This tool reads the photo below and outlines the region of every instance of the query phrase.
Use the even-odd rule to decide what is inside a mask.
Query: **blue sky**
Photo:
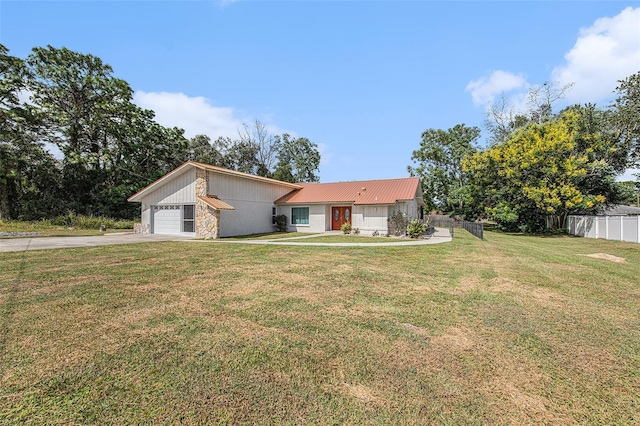
[[[427,128],[448,128],[460,123],[481,128],[487,104],[504,91],[518,106],[529,88],[547,81],[576,84],[564,102],[591,102],[605,107],[612,99],[616,81],[640,70],[640,4],[636,1],[492,1],[230,1],[27,1],[0,0],[0,41],[14,55],[25,58],[33,47],[51,45],[96,55],[114,68],[114,75],[127,81],[135,91],[135,103],[154,110],[161,125],[183,127],[188,137],[199,134],[236,137],[239,126],[260,119],[275,134],[286,132],[318,142],[323,158],[319,174],[322,182],[400,177],[406,176],[412,151],[419,147],[421,133]]]

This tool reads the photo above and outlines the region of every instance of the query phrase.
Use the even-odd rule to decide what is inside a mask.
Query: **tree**
[[[412,159],[416,167],[408,166],[410,175],[420,177],[423,188],[426,209],[440,209],[458,214],[471,215],[470,211],[465,211],[467,198],[466,193],[467,176],[462,167],[463,159],[477,151],[476,143],[480,135],[480,130],[476,127],[468,127],[462,123],[446,130],[436,129],[429,129],[423,132],[420,148],[412,152]]]
[[[553,83],[546,82],[541,85],[530,88],[526,97],[527,110],[517,110],[512,101],[503,93],[499,97],[496,101],[489,104],[484,123],[485,128],[489,131],[490,135],[489,139],[491,143],[499,143],[504,141],[516,130],[523,127],[532,122],[540,124],[545,121],[553,118],[554,114],[554,106],[559,100],[563,99],[566,93],[572,88],[574,84],[570,83],[560,87]]]
[[[234,150],[238,152],[243,171],[265,177],[270,177],[274,168],[280,147],[280,139],[275,137],[269,133],[265,125],[256,119],[252,127],[243,123],[243,129],[239,131],[239,139],[234,146]],[[254,165],[250,165],[248,158],[250,154],[253,154]]]
[[[21,59],[9,55],[6,47],[0,44],[0,218],[32,217],[37,212],[59,212],[60,204],[58,190],[59,170],[57,161],[43,148],[43,144],[37,140],[34,130],[37,123],[30,106],[19,103],[19,93],[24,89],[28,74],[24,63]]]
[[[189,140],[189,149],[188,160],[194,161],[206,164],[218,166],[222,166],[223,160],[223,155],[213,146],[209,137],[205,135],[197,135]]]
[[[119,217],[134,217],[137,213],[135,207],[125,201],[134,192],[175,168],[189,158],[188,143],[182,129],[162,127],[154,121],[154,112],[140,108],[131,102],[133,91],[126,81],[114,77],[112,68],[95,56],[47,46],[46,48],[35,48],[26,60],[29,76],[25,83],[31,94],[31,101],[39,126],[39,138],[57,145],[64,155],[62,162],[61,199],[67,208],[79,214],[92,214]]]
[[[475,186],[474,194],[480,198],[490,216],[505,230],[540,231],[546,227],[559,228],[563,226],[567,214],[576,211],[592,212],[605,202],[614,184],[615,171],[606,161],[606,156],[610,151],[609,140],[596,133],[590,133],[579,110],[569,109],[561,114],[559,118],[546,121],[540,124],[532,123],[514,132],[508,140],[466,159],[464,166]],[[593,184],[592,176],[597,176],[598,185]]]
[[[553,107],[556,102],[564,98],[565,94],[574,86],[574,83],[569,83],[563,86],[558,87],[554,82],[544,82],[542,85],[533,87],[529,89],[527,97],[527,103],[529,107],[528,113],[530,120],[539,124],[552,118],[553,116]]]
[[[633,205],[640,206],[640,186],[637,185],[637,182],[631,181],[622,181],[620,182],[616,182],[620,196],[620,204],[625,205]]]
[[[628,167],[637,167],[640,163],[640,71],[620,81],[616,91],[619,95],[612,105],[613,113],[613,122],[619,134],[620,138],[629,151],[628,163]]]
[[[280,148],[277,155],[278,161],[276,168],[273,174],[274,178],[282,181],[295,183],[300,182],[318,182],[319,178],[318,173],[320,161],[320,155],[317,145],[306,138],[292,138],[286,133],[281,136],[276,137],[278,140],[277,144]]]

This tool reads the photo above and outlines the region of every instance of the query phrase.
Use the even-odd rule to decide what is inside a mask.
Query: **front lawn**
[[[403,247],[304,247],[173,242],[7,253],[0,253],[0,424],[158,423],[221,424],[638,424],[640,417],[640,248],[638,244],[567,237],[547,238],[486,233],[484,242],[459,229],[452,243]]]
[[[19,221],[15,220],[7,221],[0,221],[0,238],[13,238],[16,233],[19,238],[26,233],[34,237],[51,237],[74,236],[90,236],[101,235],[112,232],[133,232],[133,221],[117,221],[112,219],[77,216],[67,224],[56,224],[53,220],[30,221]],[[105,232],[99,230],[101,223],[106,223],[107,228]]]

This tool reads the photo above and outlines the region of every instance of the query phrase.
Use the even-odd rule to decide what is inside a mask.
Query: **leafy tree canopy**
[[[425,208],[432,210],[436,209],[466,215],[465,206],[469,206],[468,191],[465,187],[468,182],[466,172],[462,169],[463,158],[477,151],[477,141],[480,136],[480,129],[459,124],[447,130],[435,129],[428,129],[422,133],[422,138],[419,149],[414,151],[411,157],[415,166],[409,166],[408,170],[411,175],[420,177],[424,191]]]

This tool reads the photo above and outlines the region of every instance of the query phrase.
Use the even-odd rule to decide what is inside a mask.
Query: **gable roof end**
[[[128,202],[141,202],[143,197],[157,188],[180,174],[188,168],[198,168],[223,174],[240,177],[253,180],[274,184],[291,188],[292,189],[298,189],[302,187],[299,185],[290,183],[268,178],[235,171],[192,161],[189,161],[184,163],[172,171],[142,189],[135,194],[128,198]]]

